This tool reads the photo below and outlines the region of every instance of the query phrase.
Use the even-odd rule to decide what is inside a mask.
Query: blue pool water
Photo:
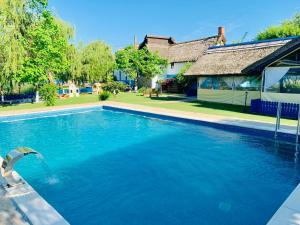
[[[45,170],[45,165],[33,157],[27,158],[18,165],[17,170],[36,190],[72,224],[135,225],[257,225],[266,223],[300,181],[299,164],[295,155],[295,146],[285,143],[278,143],[258,137],[195,125],[149,118],[124,113],[94,109],[86,112],[77,111],[73,114],[65,113],[61,115],[33,115],[25,117],[17,117],[5,122],[0,122],[0,146],[3,155],[9,150],[19,146],[27,146],[37,150],[43,154],[49,168]]]

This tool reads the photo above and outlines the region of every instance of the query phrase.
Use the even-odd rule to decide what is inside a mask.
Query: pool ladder
[[[279,129],[280,129],[281,122],[281,118],[282,104],[281,102],[278,103],[277,112],[276,122],[275,133],[275,138],[277,138]],[[298,112],[298,119],[296,131],[296,142],[297,146],[299,144],[300,128],[300,105],[299,103]]]

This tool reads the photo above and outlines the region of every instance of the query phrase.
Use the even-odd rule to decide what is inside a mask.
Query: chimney
[[[225,36],[225,28],[223,26],[219,26],[221,27],[218,27],[218,36]]]
[[[218,27],[218,32],[217,45],[224,45],[226,44],[225,29],[223,26],[219,26],[221,27]]]

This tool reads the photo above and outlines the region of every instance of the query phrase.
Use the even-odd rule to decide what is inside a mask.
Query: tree
[[[26,25],[26,17],[25,2],[21,0],[3,0],[0,5],[0,31],[1,35],[0,44],[0,83],[1,101],[4,101],[4,92],[12,89],[13,83],[22,66],[25,54],[24,45],[24,29]]]
[[[178,85],[179,85],[182,90],[184,90],[188,87],[189,81],[189,79],[184,75],[188,69],[192,66],[192,63],[190,62],[186,63],[185,63],[183,67],[180,70],[176,76],[176,81]]]
[[[47,83],[49,84],[44,84],[41,88],[40,92],[42,97],[45,102],[46,106],[51,106],[55,105],[56,95],[57,95],[56,91],[57,89],[56,85],[52,83]]]
[[[96,41],[91,43],[82,49],[81,55],[82,69],[82,73],[84,81],[92,82],[98,82],[100,81],[105,82],[111,79],[113,71],[115,67],[115,63],[113,54],[112,53],[111,47],[101,41]]]
[[[67,82],[68,81],[72,81],[76,83],[83,82],[84,80],[84,78],[82,76],[82,62],[81,57],[82,59],[81,50],[81,45],[80,43],[78,47],[71,45],[68,47],[67,56],[68,64],[69,62],[68,68],[67,70],[59,74],[58,74],[57,78],[61,81]]]
[[[137,89],[138,80],[140,76],[147,78],[152,78],[157,75],[160,75],[164,73],[168,62],[167,60],[161,57],[156,53],[151,52],[146,48],[138,50],[132,46],[129,46],[124,49],[120,50],[116,52],[116,59],[117,69],[122,71],[127,74],[130,78],[135,80],[136,88]]]
[[[25,44],[27,53],[21,74],[21,80],[32,84],[36,86],[37,95],[36,100],[39,101],[38,92],[39,87],[48,82],[50,77],[51,78],[56,75],[65,71],[68,67],[67,53],[69,45],[68,41],[70,37],[60,22],[52,15],[50,11],[44,9],[41,13],[40,18],[31,25],[28,29],[26,37],[26,44]]]
[[[299,36],[300,34],[300,13],[297,13],[292,19],[284,21],[279,25],[275,26],[271,26],[269,27],[265,30],[259,33],[256,38],[257,40],[261,40],[277,38],[282,38],[292,36]]]

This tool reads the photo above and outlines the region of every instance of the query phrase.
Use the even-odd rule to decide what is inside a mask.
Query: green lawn
[[[79,104],[90,103],[99,102],[98,97],[99,96],[93,95],[80,95],[80,97],[77,97],[65,99],[57,99],[56,104],[54,105],[59,106],[66,105]],[[29,103],[27,104],[23,104],[8,106],[0,106],[0,112],[10,111],[26,109],[32,109],[41,108],[45,107],[44,103],[39,103],[33,104]]]
[[[250,114],[248,108],[245,113],[244,107],[240,106],[236,106],[223,104],[211,103],[195,101],[191,102],[181,102],[182,98],[178,97],[163,96],[156,98],[152,98],[141,96],[137,94],[131,93],[121,93],[115,97],[110,98],[111,101],[126,103],[143,105],[147,106],[185,111],[196,112],[213,115],[217,115],[237,118],[244,119],[260,121],[265,122],[271,122],[275,123],[275,117],[270,117]],[[77,104],[91,103],[98,102],[98,96],[92,95],[82,95],[76,98],[62,99],[57,99],[56,106]],[[41,108],[45,107],[43,103],[39,103],[37,104],[23,104],[14,106],[0,107],[0,112],[19,110],[24,109],[28,109]],[[289,125],[297,125],[295,120],[282,119],[282,124]]]
[[[265,122],[271,122],[275,123],[275,118],[266,116],[256,115],[249,113],[249,108],[245,111],[244,106],[237,106],[224,104],[212,103],[196,101],[190,102],[186,102],[178,101],[178,98],[170,97],[165,97],[163,96],[159,98],[153,98],[151,99],[143,96],[139,96],[135,94],[131,93],[121,93],[121,94],[111,99],[112,101],[150,106],[155,107],[185,111],[196,112],[213,115],[218,115],[231,117],[252,120],[260,121]],[[282,119],[282,124],[289,125],[297,125],[295,120]]]

